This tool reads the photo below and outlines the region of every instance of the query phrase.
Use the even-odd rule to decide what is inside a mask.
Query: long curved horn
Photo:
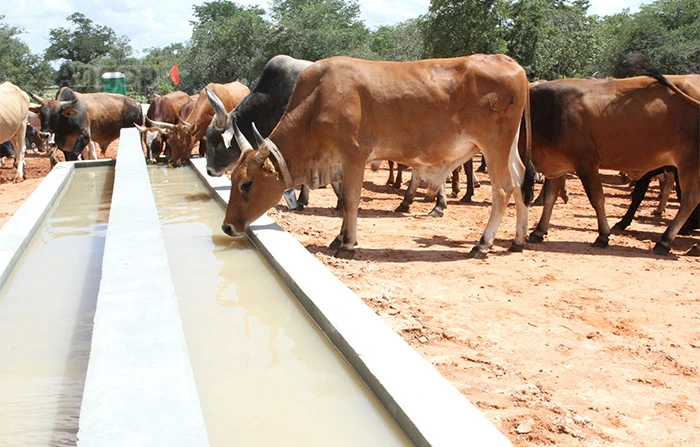
[[[234,136],[237,143],[241,151],[245,150],[246,149],[253,149],[251,145],[244,135],[243,135],[234,119]]]
[[[211,91],[205,87],[205,91],[209,100],[210,104],[214,110],[216,114],[214,124],[215,128],[219,131],[225,131],[228,120],[228,115],[222,102],[215,93]]]
[[[134,124],[137,129],[138,129],[140,133],[143,133],[147,131],[147,128],[143,126],[137,125],[139,124]]]
[[[264,145],[264,140],[265,140],[259,132],[254,122],[252,124],[252,128],[255,139],[256,145],[259,149],[260,148]]]
[[[28,91],[29,95],[36,101],[40,103],[43,103],[45,100],[39,96],[30,91]]]
[[[160,122],[156,121],[152,121],[150,118],[146,117],[146,121],[152,126],[154,127],[158,127],[164,129],[171,129],[175,127],[175,125],[170,123]]]

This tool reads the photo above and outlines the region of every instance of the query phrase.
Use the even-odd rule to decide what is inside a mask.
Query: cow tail
[[[522,197],[526,206],[530,206],[534,197],[534,187],[536,172],[531,156],[532,138],[531,113],[530,91],[528,86],[527,91],[525,107],[523,116],[525,135],[525,144],[524,153],[520,154],[521,160],[525,166],[526,170],[524,179],[521,186]]]

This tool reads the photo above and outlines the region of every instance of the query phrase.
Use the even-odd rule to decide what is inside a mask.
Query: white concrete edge
[[[64,187],[70,180],[76,168],[104,165],[114,165],[114,160],[97,160],[88,162],[62,162],[57,164],[41,182],[9,220],[0,229],[0,288],[5,283],[27,245],[45,218],[51,208],[64,191]]]
[[[247,231],[248,236],[276,270],[307,312],[356,371],[416,446],[464,446],[513,447],[510,442],[477,408],[384,322],[355,294],[350,290],[292,236],[283,230],[267,214],[253,223]],[[206,175],[206,159],[192,159],[191,165],[218,200],[225,206],[230,192],[230,181],[226,176],[215,178]]]
[[[93,336],[79,422],[78,445],[82,447],[141,446],[196,447],[209,445],[206,428],[193,375],[159,219],[149,180],[138,129],[123,129],[120,136],[110,214],[104,251],[102,276],[94,320]]]

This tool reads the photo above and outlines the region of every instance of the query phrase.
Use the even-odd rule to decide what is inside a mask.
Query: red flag
[[[174,64],[170,70],[169,74],[172,81],[175,85],[179,84],[179,79],[178,64]]]

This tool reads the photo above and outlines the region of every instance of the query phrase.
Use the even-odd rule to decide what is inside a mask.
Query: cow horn
[[[254,122],[252,124],[252,128],[255,139],[256,145],[259,148],[263,146],[264,144],[264,139],[262,136],[259,132]]]
[[[185,130],[189,129],[189,128],[193,126],[182,118],[183,117],[178,116],[178,120]]]
[[[40,103],[43,103],[45,100],[39,96],[30,91],[28,91],[29,95],[36,101]]]
[[[234,136],[237,143],[241,151],[248,149],[253,149],[250,143],[242,133],[237,125],[235,119],[233,123],[234,125]]]
[[[146,117],[147,122],[152,126],[157,127],[164,129],[171,129],[175,127],[176,126],[170,123],[169,123],[154,121],[153,122],[150,118]]]
[[[63,108],[65,108],[73,105],[77,100],[69,100],[67,101],[59,101],[59,105]]]
[[[147,131],[147,128],[143,126],[137,125],[139,124],[134,124],[137,129],[138,129],[140,133],[143,133]]]
[[[220,131],[225,131],[228,120],[228,116],[226,112],[225,108],[222,102],[214,92],[205,87],[205,91],[209,100],[210,104],[214,110],[216,114],[214,125],[216,129]]]

